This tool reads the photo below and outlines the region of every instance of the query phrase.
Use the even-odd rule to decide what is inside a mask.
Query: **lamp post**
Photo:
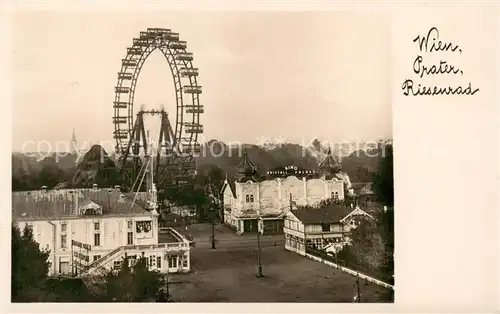
[[[261,228],[260,210],[258,210],[257,213],[257,235],[258,255],[258,270],[257,277],[259,278],[263,277],[262,269],[261,256],[260,236],[260,233],[263,228],[263,225]]]

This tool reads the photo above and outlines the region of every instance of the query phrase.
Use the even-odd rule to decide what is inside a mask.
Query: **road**
[[[215,225],[215,243],[216,249],[254,248],[257,248],[257,237],[256,233],[239,235],[235,233],[235,231],[222,224]],[[188,234],[193,238],[194,242],[193,252],[199,249],[211,249],[212,245],[211,239],[212,233],[212,224],[194,224],[189,226],[188,225],[188,230],[182,230],[182,228],[178,228],[178,231],[183,234]],[[276,235],[260,235],[260,241],[261,247],[278,246],[284,246],[284,234],[278,234]],[[161,235],[160,233],[160,242],[162,242]]]

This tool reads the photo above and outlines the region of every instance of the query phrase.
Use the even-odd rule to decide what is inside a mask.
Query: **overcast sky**
[[[114,92],[121,60],[135,37],[148,27],[168,28],[180,33],[181,40],[186,40],[195,57],[194,64],[200,71],[199,82],[204,87],[200,100],[205,109],[202,119],[206,139],[255,143],[259,137],[285,137],[287,142],[309,142],[315,137],[332,141],[371,140],[391,136],[390,69],[390,19],[381,13],[299,12],[141,12],[83,11],[79,12],[25,12],[16,14],[13,27],[13,150],[19,150],[29,141],[69,142],[74,127],[79,142],[112,141],[112,123]],[[159,52],[154,52],[146,62],[141,73],[136,93],[135,104],[145,104],[147,108],[159,107],[162,103],[169,112],[174,108],[174,87],[167,64]],[[157,128],[151,124],[152,133]]]

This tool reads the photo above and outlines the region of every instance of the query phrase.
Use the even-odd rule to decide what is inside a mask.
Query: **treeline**
[[[12,155],[12,190],[16,191],[38,189],[45,184],[48,188],[61,187],[72,187],[91,186],[94,182],[101,186],[108,186],[120,183],[119,172],[114,162],[100,146],[95,145],[78,161],[76,155],[68,155],[57,159],[52,155],[41,161],[25,156],[17,154]],[[287,143],[271,149],[265,149],[256,145],[244,145],[240,147],[230,147],[220,141],[212,140],[204,145],[203,154],[195,159],[199,169],[203,171],[206,167],[210,168],[214,166],[220,169],[231,178],[235,175],[235,167],[241,159],[241,152],[245,149],[250,159],[258,168],[261,174],[270,169],[293,165],[306,169],[316,170],[321,157],[314,156],[306,149],[300,145]],[[351,182],[371,182],[375,173],[379,162],[388,149],[383,150],[372,149],[368,152],[360,151],[352,152],[349,156],[342,158],[342,170],[350,176]],[[319,142],[315,144],[318,150],[324,151]]]

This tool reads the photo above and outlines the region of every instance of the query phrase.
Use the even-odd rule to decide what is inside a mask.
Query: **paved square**
[[[257,278],[257,255],[256,236],[240,236],[229,233],[223,237],[224,231],[215,235],[220,238],[214,251],[202,241],[203,245],[198,245],[192,249],[191,258],[192,272],[188,274],[171,274],[168,279],[171,283],[169,287],[173,300],[179,302],[352,302],[353,298],[357,292],[355,277],[318,262],[306,258],[285,250],[282,241],[275,246],[273,241],[281,236],[262,236],[263,244],[261,254],[264,278]],[[389,290],[371,283],[367,285],[362,280],[360,284],[361,302],[390,302],[389,296]],[[206,238],[205,232],[196,233],[195,239]],[[199,225],[198,229],[207,228]]]

